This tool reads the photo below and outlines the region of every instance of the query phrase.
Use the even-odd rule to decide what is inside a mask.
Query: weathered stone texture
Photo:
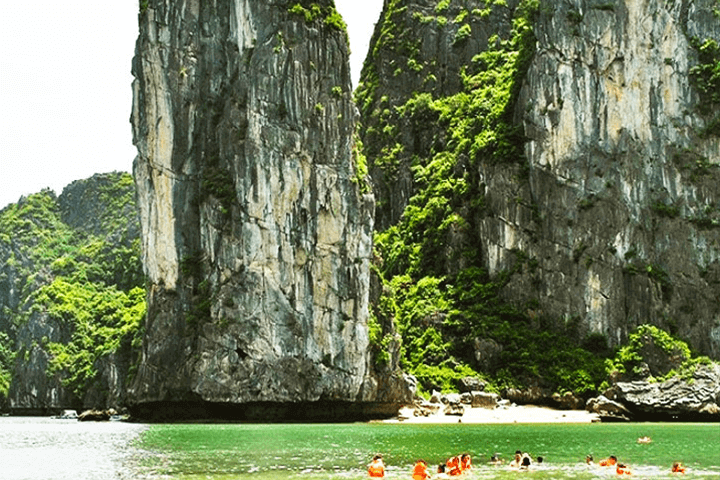
[[[414,154],[426,154],[446,140],[437,136],[439,123],[437,118],[429,118],[424,122],[412,122],[398,116],[394,108],[401,106],[416,94],[429,93],[435,98],[450,96],[462,91],[464,87],[460,72],[473,63],[473,58],[480,52],[487,50],[491,38],[497,35],[506,39],[512,27],[512,12],[519,0],[509,0],[506,5],[498,5],[482,0],[469,0],[465,2],[451,2],[440,10],[438,0],[414,0],[400,3],[386,0],[380,20],[376,26],[364,67],[359,92],[370,85],[371,101],[359,98],[364,127],[361,132],[369,158],[380,156],[384,140],[379,140],[380,132],[371,133],[367,128],[381,118],[397,125],[393,132],[391,145],[396,142],[404,147],[396,169],[390,172],[385,168],[377,168],[371,163],[370,174],[378,202],[375,220],[377,230],[383,230],[397,222],[415,191],[411,167]],[[470,27],[470,35],[461,40],[457,38],[459,30],[464,26]],[[482,15],[472,13],[480,10],[488,12]]]
[[[369,268],[372,240],[374,197],[362,194],[356,181],[352,153],[352,139],[357,113],[352,101],[346,35],[324,21],[333,2],[320,2],[322,15],[310,21],[289,11],[294,2],[279,0],[266,2],[232,1],[205,2],[154,0],[140,16],[140,34],[134,66],[134,104],[132,120],[139,153],[134,168],[141,210],[145,267],[150,281],[149,311],[143,356],[130,396],[135,405],[188,399],[219,404],[284,403],[327,401],[356,401],[371,404],[381,396],[369,369],[367,329]],[[386,399],[391,405],[401,399]]]
[[[604,394],[610,397],[615,405],[619,404],[627,408],[625,412],[617,412],[636,420],[687,420],[718,421],[720,417],[720,366],[716,365],[701,366],[690,376],[692,382],[678,376],[662,382],[651,383],[647,381],[619,382]],[[608,410],[603,406],[597,406],[602,410]]]
[[[503,290],[504,299],[515,306],[534,305],[530,318],[555,319],[559,327],[576,326],[578,340],[593,332],[605,335],[612,347],[623,343],[638,324],[652,323],[687,340],[701,353],[720,359],[720,226],[719,189],[720,138],[702,133],[710,117],[699,112],[700,98],[689,73],[699,60],[691,38],[720,40],[720,25],[713,11],[717,4],[709,0],[688,1],[628,0],[602,4],[593,1],[570,0],[561,2],[541,1],[533,23],[537,46],[515,107],[515,123],[522,126],[526,138],[525,157],[513,162],[478,161],[477,184],[485,203],[474,230],[447,238],[448,259],[461,245],[477,245],[484,265],[492,275],[515,270],[519,253],[533,261],[533,267],[520,270]],[[486,9],[485,2],[452,2],[446,10],[438,12],[438,2],[415,0],[398,5],[385,1],[384,22],[378,24],[363,79],[374,86],[367,105],[361,105],[364,123],[375,126],[396,125],[397,135],[389,140],[374,131],[364,133],[369,159],[385,158],[396,142],[403,147],[394,170],[382,165],[371,170],[378,200],[377,226],[381,230],[397,222],[415,191],[411,166],[416,157],[429,158],[446,147],[443,128],[437,117],[414,123],[392,112],[415,94],[426,92],[438,99],[458,92],[460,71],[485,49],[490,35],[509,38],[513,10],[522,2],[492,5],[486,15],[462,14]],[[466,42],[455,41],[464,23],[470,25],[472,34]],[[457,170],[472,168],[470,159],[458,158]],[[448,270],[463,267],[456,262],[448,262]],[[423,68],[407,68],[411,60]]]
[[[717,302],[718,290],[719,233],[717,227],[705,228],[697,220],[706,216],[709,224],[717,225],[720,191],[717,187],[720,140],[717,136],[698,136],[707,121],[698,112],[699,95],[690,82],[689,69],[698,62],[689,37],[720,39],[720,22],[709,22],[713,1],[652,1],[626,0],[604,9],[589,1],[568,1],[542,10],[536,27],[537,51],[527,75],[517,111],[530,141],[525,148],[530,164],[530,186],[524,195],[528,204],[538,206],[540,220],[529,225],[522,213],[508,209],[498,212],[515,234],[495,242],[503,248],[492,268],[507,266],[508,249],[524,249],[539,261],[540,279],[536,293],[544,310],[568,319],[579,318],[586,332],[604,333],[615,346],[625,340],[628,331],[640,323],[652,323],[676,332],[704,353],[720,359],[720,313]],[[517,283],[507,295],[521,298],[530,281]]]

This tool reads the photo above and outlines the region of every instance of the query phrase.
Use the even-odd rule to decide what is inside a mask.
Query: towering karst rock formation
[[[412,397],[402,375],[373,376],[368,350],[368,295],[375,198],[365,192],[352,150],[357,111],[352,99],[346,32],[332,2],[220,0],[206,3],[195,0],[150,0],[140,11],[140,32],[133,67],[135,77],[132,121],[139,154],[134,165],[141,215],[144,261],[149,283],[148,314],[142,356],[129,396],[132,411],[139,416],[163,415],[316,418],[363,417],[395,413],[398,404]]]
[[[382,17],[378,22],[357,95],[363,125],[362,132],[378,203],[376,226],[380,232],[398,224],[405,243],[415,242],[420,257],[433,250],[432,261],[414,263],[411,275],[441,277],[452,285],[470,265],[482,268],[501,285],[500,296],[523,314],[523,329],[551,323],[562,329],[570,327],[579,341],[591,334],[605,337],[611,347],[623,343],[634,326],[649,322],[682,336],[701,353],[720,359],[720,172],[719,89],[717,75],[720,8],[714,0],[639,0],[485,1],[386,0]],[[504,346],[497,345],[490,326],[470,325],[477,336],[484,328],[490,338],[475,337],[477,367]],[[406,265],[387,247],[385,254],[394,265]],[[392,275],[410,270],[389,266]],[[442,167],[444,179],[432,178]],[[429,242],[428,232],[438,232]]]

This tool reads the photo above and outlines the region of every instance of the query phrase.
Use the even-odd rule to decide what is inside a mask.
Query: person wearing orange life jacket
[[[618,463],[616,469],[616,473],[619,475],[632,475],[632,471],[628,465],[622,463]]]
[[[372,462],[369,466],[368,471],[368,476],[376,478],[383,478],[385,475],[385,467],[382,459],[382,455],[374,455]]]
[[[460,465],[462,474],[463,473],[467,473],[470,471],[472,467],[471,458],[469,454],[466,453],[461,455],[460,460]]]
[[[416,463],[413,469],[412,476],[413,480],[426,480],[430,478],[430,475],[427,470],[427,461],[420,459]]]
[[[597,464],[600,466],[615,466],[617,463],[617,458],[613,455],[612,454],[609,458],[602,460]]]
[[[683,474],[686,472],[686,468],[683,466],[681,462],[674,462],[672,466],[671,472],[674,473],[679,473]]]
[[[447,460],[446,465],[446,473],[451,476],[456,476],[462,474],[461,462],[459,456],[453,456]]]

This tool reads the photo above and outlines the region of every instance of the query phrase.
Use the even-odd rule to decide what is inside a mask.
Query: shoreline
[[[560,410],[549,407],[530,405],[512,405],[493,408],[474,407],[465,409],[463,415],[449,415],[442,413],[437,413],[426,416],[414,416],[415,408],[411,406],[401,408],[397,417],[382,421],[383,423],[442,424],[456,423],[479,424],[512,424],[563,423],[592,423],[601,422],[598,414],[589,412],[585,410]]]

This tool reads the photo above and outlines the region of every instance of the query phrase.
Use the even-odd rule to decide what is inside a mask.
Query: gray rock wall
[[[689,71],[697,62],[697,53],[689,42],[691,37],[720,40],[720,22],[711,21],[714,2],[624,0],[602,8],[594,2],[570,1],[542,9],[536,30],[537,52],[527,75],[517,110],[529,140],[525,150],[530,162],[530,184],[524,198],[539,209],[541,219],[530,226],[531,236],[521,233],[528,228],[527,213],[505,210],[499,214],[508,220],[501,231],[487,232],[490,268],[501,269],[510,247],[526,250],[539,261],[541,283],[536,291],[544,310],[568,319],[579,318],[586,332],[606,333],[612,344],[619,344],[636,325],[651,322],[690,340],[696,349],[720,359],[720,314],[717,301],[719,291],[718,170],[720,159],[720,138],[699,135],[708,121],[698,112],[700,97],[690,81]],[[508,294],[520,296],[528,285],[520,282]]]
[[[394,0],[385,0],[382,15],[376,26],[358,89],[363,126],[360,131],[369,159],[384,156],[398,144],[404,146],[394,170],[371,164],[370,173],[378,202],[375,219],[377,230],[381,231],[398,222],[411,197],[415,194],[412,172],[413,155],[426,155],[447,140],[438,136],[440,123],[437,118],[429,118],[419,124],[401,118],[394,110],[419,93],[427,93],[438,99],[453,95],[465,89],[460,72],[473,63],[473,58],[480,52],[487,50],[491,38],[497,35],[507,38],[512,27],[512,13],[519,0],[509,0],[504,6],[483,0],[469,0],[465,2],[450,2],[441,9],[439,0],[415,0],[399,3]],[[373,130],[367,127],[392,123],[397,126],[387,136],[381,126]],[[470,28],[470,35],[459,40],[459,33],[462,27]]]
[[[319,2],[323,11],[313,19],[288,11],[296,2],[280,0],[266,2],[228,1],[207,2],[154,0],[140,15],[140,31],[134,63],[134,100],[132,120],[138,153],[134,168],[140,204],[145,269],[150,282],[148,319],[141,363],[129,395],[138,412],[155,402],[187,401],[218,405],[278,404],[308,402],[374,402],[382,398],[369,367],[367,322],[374,197],[360,193],[352,152],[357,110],[352,102],[346,34],[326,21],[332,10],[332,2]],[[399,398],[385,398],[381,403],[396,404]]]
[[[692,38],[720,40],[715,1],[620,0],[615,2],[569,0],[560,2],[541,1],[532,22],[537,45],[514,110],[514,123],[523,127],[525,157],[513,162],[480,161],[474,174],[485,205],[472,221],[473,231],[456,233],[447,240],[448,259],[463,246],[477,246],[482,263],[492,275],[516,271],[501,294],[508,303],[526,308],[528,317],[577,333],[577,341],[595,332],[606,336],[611,347],[621,344],[635,326],[649,322],[688,340],[698,352],[720,359],[720,203],[720,168],[720,138],[704,132],[719,106],[705,104],[689,73],[700,61]],[[430,112],[420,123],[398,114],[395,109],[418,93],[430,93],[436,100],[458,92],[461,72],[477,54],[485,50],[492,35],[509,39],[514,9],[533,2],[510,1],[486,7],[485,2],[452,2],[442,10],[440,2],[420,0],[399,3],[388,0],[365,66],[360,106],[366,128],[363,133],[378,201],[377,227],[381,230],[397,222],[416,190],[411,167],[418,158],[429,158],[448,146],[442,120]],[[458,158],[457,171],[468,169],[471,159]],[[519,257],[532,261],[532,268],[518,268]],[[468,39],[457,41],[462,28],[472,31]],[[448,273],[463,265],[449,260]]]

